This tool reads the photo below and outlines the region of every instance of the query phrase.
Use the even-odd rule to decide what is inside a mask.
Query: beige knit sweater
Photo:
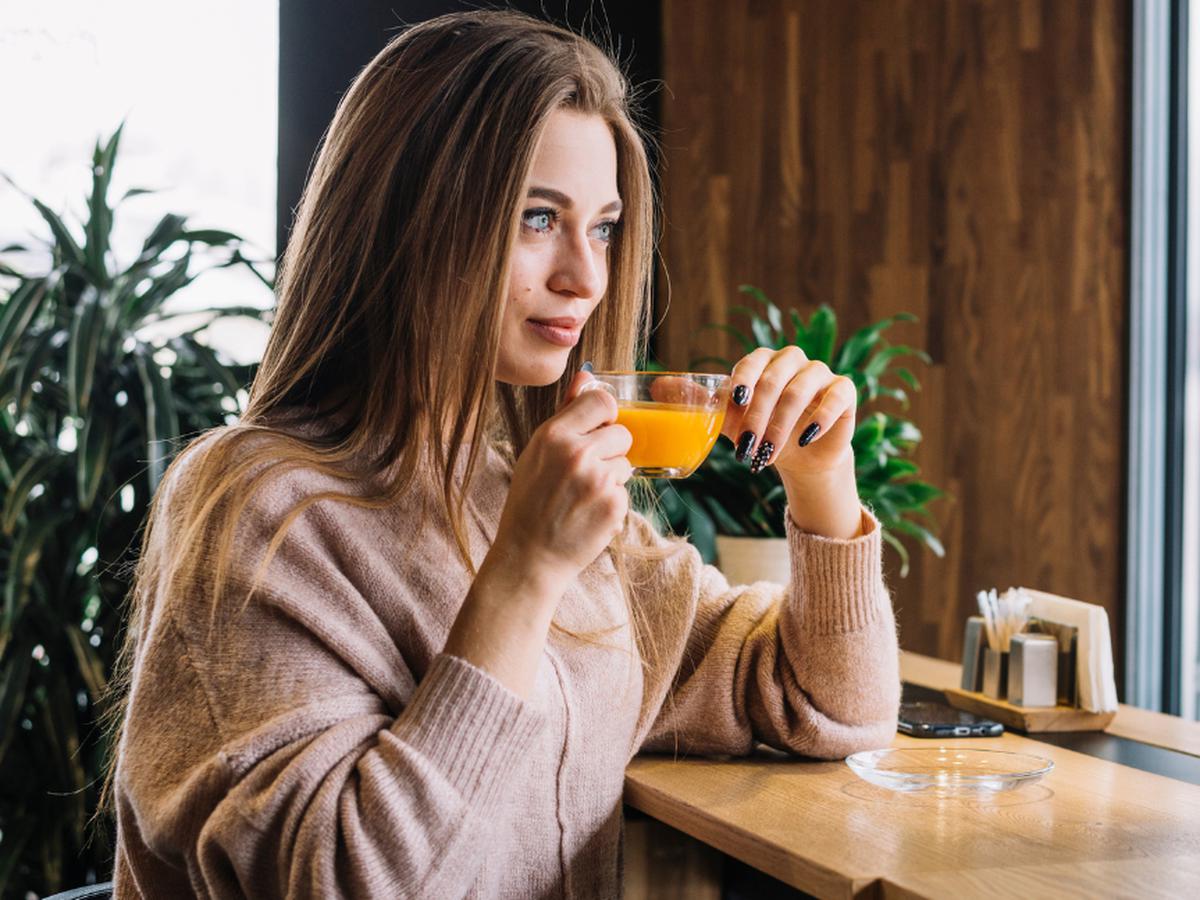
[[[447,523],[422,487],[401,507],[381,513],[323,501],[295,522],[252,603],[219,610],[210,628],[210,605],[197,594],[158,592],[134,669],[132,696],[117,771],[118,839],[116,897],[606,898],[619,896],[623,772],[635,753],[747,754],[758,741],[804,756],[834,758],[891,742],[899,699],[898,651],[893,617],[881,570],[879,525],[864,510],[864,536],[846,542],[805,535],[787,520],[793,579],[787,588],[769,583],[732,587],[685,542],[652,573],[635,573],[637,604],[651,622],[658,664],[643,667],[635,645],[611,556],[606,551],[565,590],[555,621],[576,633],[612,628],[597,645],[551,631],[529,700],[520,699],[483,671],[440,650],[470,585]],[[270,483],[239,522],[236,546],[257,551],[294,501],[315,491],[345,488],[324,475],[293,471]],[[477,564],[488,550],[506,498],[511,468],[491,449],[470,493],[470,541]],[[636,519],[639,540],[666,545],[642,518]],[[173,469],[163,491],[186,479],[186,466]],[[434,516],[429,525],[413,527],[423,506]]]

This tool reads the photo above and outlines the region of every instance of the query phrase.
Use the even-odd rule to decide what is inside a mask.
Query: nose
[[[604,291],[607,274],[605,267],[606,261],[605,255],[596,253],[585,233],[562,233],[548,286],[555,292],[588,299],[597,297]]]

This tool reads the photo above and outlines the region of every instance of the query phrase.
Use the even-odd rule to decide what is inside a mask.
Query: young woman
[[[511,13],[476,12],[431,20],[397,36],[356,79],[325,138],[282,266],[276,322],[243,419],[198,439],[174,462],[154,500],[137,575],[126,660],[128,680],[113,787],[119,831],[115,884],[118,897],[609,897],[619,895],[622,771],[639,750],[745,755],[760,741],[805,756],[832,758],[891,741],[900,694],[894,622],[881,570],[879,525],[857,500],[851,442],[855,411],[854,386],[796,350],[757,351],[738,362],[725,430],[750,466],[776,465],[789,497],[790,585],[731,586],[683,540],[661,538],[628,504],[630,433],[615,423],[615,402],[602,391],[585,390],[587,366],[629,370],[646,338],[653,198],[643,146],[628,114],[625,81],[601,50],[565,30]]]

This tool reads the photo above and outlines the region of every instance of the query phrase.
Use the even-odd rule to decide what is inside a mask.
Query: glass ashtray
[[[951,747],[936,747],[924,748],[902,747],[859,752],[847,758],[846,763],[856,775],[871,784],[894,791],[942,796],[977,795],[1006,791],[1037,782],[1054,768],[1052,760],[1030,754],[1008,751]]]

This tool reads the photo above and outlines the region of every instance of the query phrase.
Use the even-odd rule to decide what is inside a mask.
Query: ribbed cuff
[[[486,806],[492,803],[519,758],[527,752],[532,739],[543,723],[543,716],[533,706],[516,695],[487,673],[456,656],[441,654],[435,658],[404,712],[393,727],[393,733],[429,760],[470,806]]]
[[[862,535],[851,539],[837,539],[802,532],[787,511],[785,519],[790,552],[792,601],[798,605],[798,619],[805,631],[815,634],[836,634],[861,630],[879,618],[882,603],[891,603],[882,581],[881,527],[874,515],[864,507],[862,511]]]

